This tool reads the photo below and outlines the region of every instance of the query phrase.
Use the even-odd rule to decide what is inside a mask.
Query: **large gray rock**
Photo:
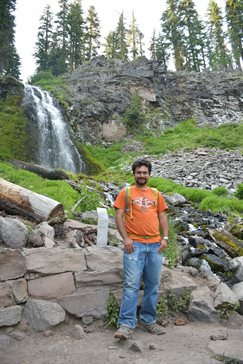
[[[109,289],[96,290],[92,290],[88,289],[86,290],[82,289],[82,291],[79,290],[72,295],[62,297],[58,299],[58,303],[69,313],[76,317],[91,316],[95,318],[100,318],[105,316],[107,312],[107,304],[109,296]]]
[[[232,290],[235,294],[238,300],[240,305],[238,309],[239,313],[243,315],[243,282],[240,282],[240,283],[233,285]]]
[[[5,307],[25,302],[26,301],[28,297],[27,288],[27,284],[25,279],[20,279],[16,280],[3,282],[0,282],[0,307]]]
[[[235,270],[234,277],[239,281],[237,282],[242,282],[243,280],[243,256],[239,256],[241,257],[232,258],[229,264],[230,269]]]
[[[186,290],[191,291],[197,288],[199,282],[189,274],[185,273],[180,270],[173,269],[168,269],[167,267],[163,267],[161,275],[161,281],[160,290],[162,293],[168,290],[173,290],[174,294],[180,295]]]
[[[10,306],[15,304],[12,292],[12,289],[9,283],[5,282],[1,282],[3,283],[0,283],[0,307],[5,307]]]
[[[28,281],[28,291],[30,296],[35,298],[46,299],[46,300],[59,297],[73,293],[75,290],[74,278],[71,272],[61,274],[43,277],[42,277]]]
[[[19,278],[19,277],[23,277],[27,270],[25,257],[21,251],[19,250],[14,250],[5,248],[1,248],[3,249],[0,249],[0,281],[2,281]]]
[[[86,271],[75,273],[75,279],[77,288],[78,287],[97,286],[104,285],[115,286],[119,286],[123,284],[123,275],[121,270],[117,269],[111,269],[106,271],[100,272],[90,271]]]
[[[215,308],[219,308],[223,306],[226,307],[232,306],[233,307],[238,305],[240,303],[239,302],[235,293],[235,292],[230,289],[225,283],[221,282],[217,288],[214,294],[214,306]]]
[[[17,303],[17,304],[26,302],[28,298],[27,283],[25,279],[24,278],[20,278],[20,279],[9,281],[8,282],[11,286],[12,287],[12,291],[15,303]]]
[[[0,240],[2,240],[5,246],[9,247],[14,249],[24,247],[27,242],[28,234],[28,230],[26,226],[19,220],[17,219],[5,217],[0,217]]]
[[[121,249],[112,246],[98,247],[94,245],[95,246],[88,247],[87,249],[87,253],[85,253],[87,264],[88,269],[98,272],[103,272],[112,269],[117,269],[122,270],[123,268],[122,252]]]
[[[11,307],[1,308],[0,309],[0,327],[3,326],[10,326],[15,325],[20,322],[22,313],[23,307],[17,306],[9,306]]]
[[[226,341],[216,341],[212,342],[208,345],[208,349],[218,360],[230,363],[236,363],[238,364],[243,363],[243,350],[242,341],[238,340],[228,340]]]
[[[67,272],[77,272],[82,271],[87,269],[84,257],[84,254],[82,250],[74,249],[66,249],[58,248],[44,248],[28,249],[24,249],[24,253],[26,258],[27,271],[36,272],[44,275],[44,274],[48,275],[53,274]]]
[[[213,294],[207,286],[203,286],[198,288],[191,293],[190,302],[188,312],[188,316],[190,320],[195,321],[216,322],[218,319],[216,311],[214,307],[213,300]]]
[[[57,325],[65,320],[65,312],[61,306],[57,303],[40,300],[30,299],[26,304],[23,312],[23,316],[33,329],[37,331],[42,331],[52,326],[56,326]]]
[[[37,226],[35,230],[41,233],[45,236],[53,240],[55,235],[55,231],[53,227],[51,226],[46,222],[43,222],[38,225]]]

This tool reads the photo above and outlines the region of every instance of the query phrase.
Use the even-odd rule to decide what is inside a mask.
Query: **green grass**
[[[173,224],[172,218],[169,215],[169,243],[164,253],[164,255],[166,258],[168,262],[168,266],[173,269],[176,265],[177,259],[179,255],[178,246],[177,247],[176,237],[176,233]]]
[[[27,124],[27,120],[25,116],[23,108],[21,106],[21,101],[19,96],[10,96],[3,101],[0,101],[0,159],[4,160],[11,159],[17,159],[28,160],[28,139]]]
[[[206,211],[209,210],[213,212],[235,213],[239,214],[243,214],[243,201],[233,196],[227,195],[218,195],[213,191],[206,190],[194,188],[185,187],[175,183],[175,182],[158,177],[152,177],[149,182],[149,186],[159,189],[161,192],[170,194],[174,193],[178,193],[182,195],[190,201],[197,204],[199,208]]]
[[[41,177],[31,172],[23,170],[19,170],[15,168],[9,164],[5,163],[0,163],[0,177],[10,182],[21,186],[32,191],[39,193],[55,200],[61,203],[64,207],[64,209],[69,216],[70,212],[74,205],[83,197],[82,203],[78,206],[77,211],[85,211],[93,209],[99,205],[100,198],[98,194],[94,192],[91,192],[84,187],[82,188],[80,193],[72,188],[71,186],[64,181],[56,180],[48,180]]]
[[[179,124],[174,128],[168,129],[158,138],[151,135],[139,136],[139,138],[143,143],[145,147],[144,153],[155,155],[167,153],[169,151],[177,151],[181,149],[185,149],[189,150],[200,147],[210,147],[222,149],[234,149],[238,148],[243,151],[243,123],[237,124],[227,124],[216,128],[210,127],[198,128],[193,120],[189,120]]]

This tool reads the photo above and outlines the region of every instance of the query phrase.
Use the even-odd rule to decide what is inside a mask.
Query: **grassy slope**
[[[0,159],[4,160],[17,158],[16,159],[28,160],[27,151],[28,136],[27,127],[27,120],[25,116],[23,108],[21,106],[21,101],[19,96],[10,96],[3,101],[0,101]]]

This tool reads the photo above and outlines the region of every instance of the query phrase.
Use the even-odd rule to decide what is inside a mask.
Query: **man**
[[[159,335],[165,333],[164,328],[156,324],[156,309],[161,270],[162,268],[162,252],[166,249],[168,242],[168,222],[166,214],[167,206],[161,194],[148,187],[147,184],[150,177],[152,167],[150,162],[141,158],[133,163],[132,168],[135,181],[135,185],[130,187],[129,199],[126,189],[122,189],[115,201],[114,206],[116,210],[116,224],[119,232],[123,238],[124,246],[123,266],[124,270],[124,282],[123,293],[118,322],[120,326],[118,330],[115,334],[115,338],[128,339],[132,337],[132,332],[137,323],[137,308],[141,278],[143,279],[144,285],[144,292],[140,315],[140,323],[142,328],[151,333]],[[161,227],[163,235],[161,238],[159,226]]]

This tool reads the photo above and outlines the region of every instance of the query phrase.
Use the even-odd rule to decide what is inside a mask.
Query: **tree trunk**
[[[35,221],[43,221],[47,220],[52,217],[64,216],[64,212],[63,205],[56,201],[49,198],[45,196],[31,191],[22,187],[9,182],[5,180],[0,178],[0,209],[4,210],[10,214],[15,214],[22,215]]]
[[[44,178],[51,180],[67,180],[70,178],[69,177],[65,172],[60,169],[52,169],[48,168],[38,165],[25,162],[18,160],[12,160],[9,162],[15,166],[15,167],[26,170],[30,171]]]

